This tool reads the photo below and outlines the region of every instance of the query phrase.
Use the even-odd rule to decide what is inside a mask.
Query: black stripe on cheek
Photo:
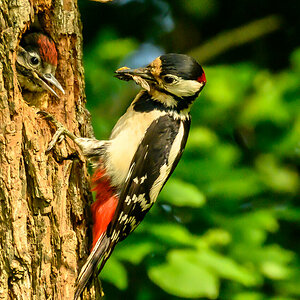
[[[172,97],[177,101],[177,106],[175,107],[169,107],[165,105],[159,101],[152,98],[150,94],[148,92],[144,92],[140,97],[133,105],[133,109],[138,112],[149,112],[154,110],[158,110],[168,112],[176,111],[175,112],[179,113],[183,110],[188,108],[196,98],[197,98],[200,91],[193,96],[185,97],[180,98],[167,91],[160,89],[159,91]]]

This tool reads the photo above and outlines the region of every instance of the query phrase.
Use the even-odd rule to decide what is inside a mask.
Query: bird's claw
[[[54,124],[57,128],[63,127],[63,125],[55,119],[55,117],[49,113],[45,111],[44,111],[41,110],[36,113],[38,114],[48,121],[49,121]]]
[[[52,139],[48,145],[47,149],[46,150],[46,154],[48,154],[54,147],[57,143],[61,143],[64,138],[65,130],[63,127],[59,127],[53,136]]]
[[[46,150],[46,154],[47,154],[54,148],[55,144],[60,143],[61,143],[64,138],[66,134],[70,134],[68,130],[50,114],[48,112],[42,111],[38,111],[37,114],[41,115],[45,120],[49,121],[56,126],[57,129],[50,142]]]

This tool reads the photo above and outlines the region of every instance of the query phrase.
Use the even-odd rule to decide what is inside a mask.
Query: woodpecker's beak
[[[47,74],[42,75],[42,80],[44,83],[44,87],[55,95],[59,98],[59,97],[56,93],[46,82],[50,83],[51,84],[56,87],[56,88],[62,92],[62,94],[65,94],[65,92],[61,85],[54,76],[50,73],[45,73]]]
[[[53,88],[47,83],[49,83],[51,84],[59,90],[64,94],[65,94],[65,92],[61,85],[54,76],[50,73],[48,73],[40,75],[38,73],[34,72],[33,73],[34,77],[35,77],[42,87],[44,89],[49,91],[57,97],[60,98]]]
[[[147,67],[143,68],[131,69],[124,67],[115,71],[116,75],[114,76],[122,80],[127,80],[125,81],[131,80],[133,76],[137,76],[147,81],[156,81],[151,72],[150,68]]]

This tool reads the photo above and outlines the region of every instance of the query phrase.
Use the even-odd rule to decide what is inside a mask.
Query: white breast
[[[166,113],[156,110],[146,113],[136,112],[130,107],[124,115],[118,121],[113,130],[110,139],[110,143],[107,150],[107,154],[106,169],[111,179],[112,186],[120,186],[125,180],[133,157],[141,141],[145,135],[146,130],[154,120],[165,114]]]

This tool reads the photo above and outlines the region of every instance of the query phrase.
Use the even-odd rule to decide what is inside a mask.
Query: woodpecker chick
[[[41,114],[54,124],[58,129],[50,143],[47,151],[51,150],[62,134],[67,135],[80,147],[87,158],[93,158],[97,163],[92,179],[93,189],[96,193],[96,200],[91,207],[93,219],[93,248],[77,279],[77,286],[74,299],[78,298],[94,272],[100,272],[118,242],[123,240],[137,227],[156,200],[159,193],[177,165],[185,147],[190,127],[190,107],[206,84],[205,74],[201,66],[192,58],[186,55],[178,54],[166,54],[157,58],[145,68],[134,69],[122,68],[116,71],[116,76],[123,80],[134,80],[143,87],[124,114],[118,121],[113,129],[109,140],[100,141],[95,139],[81,138],[76,137],[48,114],[42,111]]]
[[[47,90],[49,91],[57,97],[59,97],[53,88],[48,84],[52,85],[65,94],[64,90],[61,85],[54,76],[57,66],[57,51],[54,42],[47,36],[41,33],[30,33],[24,37],[17,51],[17,62],[16,66],[18,74],[18,79],[20,83],[21,87],[32,92],[41,92]]]

